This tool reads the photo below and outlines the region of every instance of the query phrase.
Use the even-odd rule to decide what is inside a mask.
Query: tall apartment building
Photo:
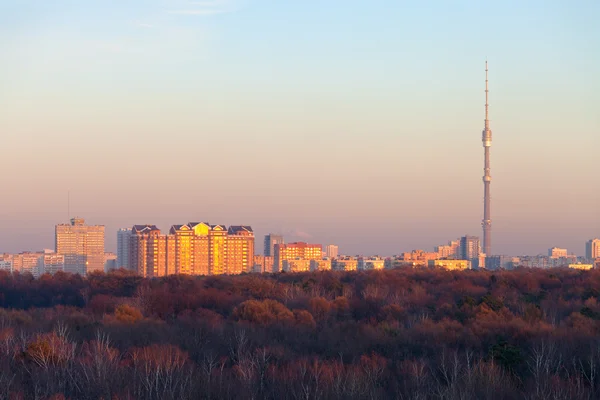
[[[82,218],[72,218],[69,224],[60,224],[55,226],[55,251],[59,254],[64,255],[66,272],[77,273],[84,275],[91,272],[98,271],[104,271],[104,241],[105,227],[100,225],[88,226]]]
[[[167,239],[155,225],[134,225],[131,232],[129,249],[130,269],[136,271],[140,276],[149,277],[156,277],[166,275],[167,267]]]
[[[173,225],[170,229],[169,234],[175,238],[175,273],[191,275],[194,271],[194,245],[195,237],[194,230],[188,225]]]
[[[273,257],[274,253],[275,245],[280,244],[285,244],[283,236],[279,235],[271,234],[269,234],[264,236],[264,256]]]
[[[211,229],[211,225],[205,222],[192,222],[188,224],[194,230],[193,253],[193,258],[194,262],[193,267],[193,275],[210,275],[210,255],[209,236]]]
[[[274,256],[274,269],[278,272],[282,270],[284,260],[318,260],[322,258],[322,245],[318,244],[310,244],[303,242],[293,242],[295,243],[283,244],[279,244],[275,245]]]
[[[479,237],[466,235],[460,239],[459,252],[459,259],[472,261],[470,260],[478,259],[481,252],[481,248],[480,241]]]
[[[121,268],[130,269],[130,251],[129,249],[132,232],[131,228],[123,228],[118,230],[117,235],[117,268]]]
[[[586,243],[586,259],[589,260],[594,260],[600,258],[600,239],[596,238],[597,239],[592,239],[587,242]]]
[[[251,226],[232,226],[228,229],[223,225],[213,225],[203,222],[194,222],[182,225],[173,225],[167,235],[161,234],[160,230],[154,225],[137,225],[133,227],[130,243],[130,259],[131,265],[140,275],[153,277],[174,274],[207,275],[230,274],[239,274],[245,272],[251,272],[254,264],[254,236]]]
[[[331,259],[339,257],[338,256],[339,248],[337,245],[333,245],[331,244],[326,246],[326,251],[325,249],[326,256],[327,258],[331,258]]]
[[[252,228],[249,226],[230,226],[227,233],[226,246],[226,266],[227,274],[239,274],[252,271],[254,252],[254,234]]]
[[[566,257],[568,256],[568,252],[567,249],[560,248],[556,247],[554,247],[548,250],[548,256],[552,258],[559,258]]]

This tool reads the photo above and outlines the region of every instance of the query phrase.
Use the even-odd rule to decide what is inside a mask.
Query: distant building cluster
[[[35,277],[60,271],[83,275],[122,268],[134,271],[143,277],[159,277],[174,274],[203,275],[323,271],[359,271],[409,267],[443,268],[449,270],[482,269],[511,269],[519,267],[540,268],[565,267],[582,270],[600,268],[600,238],[591,239],[585,243],[585,257],[579,257],[560,247],[552,247],[544,255],[526,256],[489,255],[482,253],[482,246],[478,237],[467,235],[434,248],[433,252],[415,250],[387,258],[376,256],[370,257],[341,255],[338,246],[301,242],[286,243],[282,234],[265,234],[263,255],[255,253],[255,237],[252,227],[243,225],[215,225],[205,222],[193,222],[181,225],[172,225],[165,234],[155,225],[137,225],[117,231],[117,254],[105,252],[105,227],[101,225],[87,225],[83,218],[72,218],[68,224],[58,224],[55,228],[55,250],[14,254],[0,254],[0,271],[30,273]]]

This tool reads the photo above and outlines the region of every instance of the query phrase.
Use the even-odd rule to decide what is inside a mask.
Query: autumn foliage
[[[518,269],[511,271],[450,271],[410,268],[367,272],[324,272],[289,274],[196,277],[172,276],[159,279],[144,279],[122,270],[106,274],[93,274],[85,278],[62,273],[35,279],[28,275],[0,273],[0,399],[450,399],[600,399],[600,271]]]

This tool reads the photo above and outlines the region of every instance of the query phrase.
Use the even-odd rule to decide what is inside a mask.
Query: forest
[[[147,280],[124,270],[84,277],[62,273],[33,279],[32,275],[0,272],[0,399],[162,399],[504,399],[600,399],[600,270],[518,269],[507,271],[452,271],[408,268],[378,271],[253,274],[202,277],[178,275]]]

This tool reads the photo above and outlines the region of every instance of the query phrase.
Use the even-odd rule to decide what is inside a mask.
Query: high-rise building
[[[267,256],[273,257],[274,253],[275,245],[280,244],[285,244],[283,236],[274,234],[269,234],[264,236],[264,255]]]
[[[251,272],[254,264],[254,235],[251,226],[232,226],[228,229],[223,225],[213,225],[203,222],[194,222],[182,225],[173,225],[168,235],[163,235],[155,225],[134,225],[130,242],[131,265],[140,275],[154,277],[175,274],[206,275],[231,274],[239,274],[245,272]]]
[[[336,258],[338,257],[338,253],[339,249],[337,245],[336,245],[331,244],[326,246],[326,251],[325,251],[327,259],[328,258],[332,258],[330,259]]]
[[[226,251],[227,229],[225,225],[210,225],[210,230],[208,233],[209,255],[209,275],[219,275],[227,273],[226,266]]]
[[[310,244],[303,242],[293,242],[295,243],[283,244],[279,244],[275,245],[274,256],[274,269],[278,272],[282,270],[284,260],[317,260],[322,258],[322,245],[318,244]]]
[[[492,232],[491,209],[491,205],[490,186],[491,182],[490,151],[492,140],[492,132],[490,128],[488,112],[489,108],[488,99],[488,67],[486,59],[485,68],[485,96],[486,100],[485,107],[485,112],[484,129],[482,132],[482,141],[484,149],[484,174],[483,178],[484,188],[484,210],[482,223],[483,231],[483,252],[487,255],[491,255],[491,238]]]
[[[568,252],[567,249],[560,248],[556,247],[554,247],[548,250],[548,256],[552,258],[559,258],[566,257],[568,256]]]
[[[84,275],[91,272],[97,271],[104,272],[104,241],[105,227],[99,225],[91,226],[85,225],[84,219],[80,218],[72,218],[69,224],[60,224],[55,226],[55,251],[59,254],[64,255],[66,272],[77,273]]]
[[[174,255],[175,241],[173,236],[166,235],[162,235],[160,230],[154,225],[133,225],[130,241],[130,268],[135,271],[140,275],[146,277],[156,277],[168,275],[168,266],[172,265],[172,273],[176,273],[174,266],[175,262]]]
[[[586,259],[589,260],[594,260],[600,258],[600,239],[597,238],[589,240],[586,244]]]
[[[209,275],[210,271],[209,264],[209,234],[211,227],[209,223],[203,222],[191,222],[187,224],[194,230],[193,253],[194,262],[193,269],[193,275]]]
[[[479,237],[466,235],[460,239],[459,252],[459,258],[463,260],[467,260],[471,261],[475,259],[478,259],[481,252],[480,240]]]
[[[173,225],[170,229],[169,235],[175,237],[175,273],[180,274],[185,274],[189,275],[194,273],[194,245],[195,237],[194,230],[188,225]]]
[[[130,239],[132,232],[131,228],[123,228],[118,230],[117,235],[117,268],[121,268],[130,269]]]
[[[249,226],[230,226],[227,232],[226,247],[226,274],[238,274],[246,272],[251,272],[254,261],[254,234],[252,228]]]

